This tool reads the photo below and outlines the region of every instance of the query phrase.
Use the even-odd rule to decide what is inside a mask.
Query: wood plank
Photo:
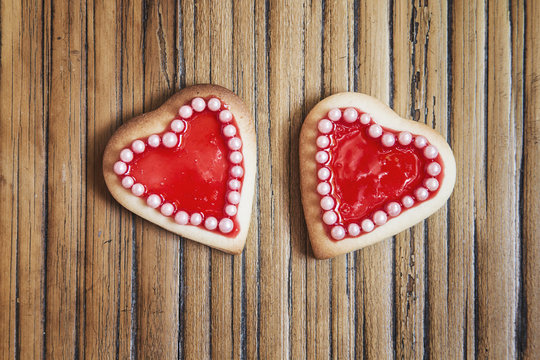
[[[447,340],[448,314],[446,306],[448,290],[447,267],[447,220],[446,208],[444,207],[426,221],[396,236],[396,278],[396,345],[397,356],[401,358],[420,357],[426,350],[425,345],[435,357],[445,357],[440,351]],[[394,107],[399,114],[427,124],[445,136],[447,131],[447,45],[447,9],[438,2],[415,2],[411,4],[395,2],[393,48],[395,88],[394,99]]]
[[[427,271],[426,288],[427,301],[423,309],[424,313],[424,353],[429,351],[429,356],[436,358],[457,358],[462,355],[463,346],[460,332],[462,328],[449,328],[449,314],[448,305],[456,293],[447,289],[455,283],[463,284],[464,280],[449,280],[449,259],[448,244],[450,240],[449,233],[449,205],[453,198],[426,221],[427,233],[424,258],[426,263],[425,267]],[[430,2],[427,10],[429,11],[425,47],[422,53],[424,57],[424,76],[426,80],[426,93],[422,101],[425,107],[424,114],[424,121],[436,130],[450,142],[449,123],[450,125],[449,104],[450,87],[449,76],[450,67],[449,30],[448,5],[440,2]],[[460,309],[453,314],[467,312]],[[449,353],[445,352],[446,346],[450,349]]]
[[[86,331],[84,355],[90,358],[130,358],[131,327],[132,321],[131,315],[132,275],[133,258],[132,215],[116,203],[109,193],[105,185],[102,173],[102,155],[107,141],[122,121],[121,111],[123,106],[122,61],[123,52],[129,49],[122,45],[122,38],[126,33],[123,21],[123,9],[112,2],[97,2],[88,6],[88,22],[94,24],[88,28],[88,101],[87,105],[88,111],[87,209],[87,266],[85,274],[86,288]],[[142,96],[137,100],[142,104]]]
[[[21,72],[13,68],[13,73],[18,73],[21,84],[21,91],[14,99],[20,100],[18,105],[15,101],[13,114],[20,116],[18,141],[20,145],[18,150],[19,166],[17,201],[18,213],[17,219],[18,235],[18,300],[19,305],[18,316],[17,350],[19,358],[30,358],[37,359],[43,357],[44,306],[43,308],[45,264],[44,258],[45,246],[43,230],[45,225],[44,215],[46,210],[44,193],[45,179],[45,149],[46,145],[45,110],[46,95],[43,90],[47,84],[43,75],[43,62],[47,60],[43,53],[43,42],[42,2],[22,2],[21,55]]]
[[[144,73],[143,55],[143,2],[131,2],[124,5],[121,10],[122,37],[121,42],[122,56],[121,113],[121,117],[123,122],[143,112],[144,90],[144,78],[139,75]],[[122,253],[120,259],[120,279],[124,280],[120,282],[119,295],[119,320],[118,337],[119,341],[118,348],[118,359],[129,358],[133,359],[137,357],[137,301],[138,297],[137,290],[137,282],[138,276],[136,258],[135,216],[123,208],[122,219],[126,216],[131,220],[131,234],[123,234],[121,241]],[[127,229],[127,222],[125,228]]]
[[[487,132],[490,136],[486,138],[487,152],[486,194],[487,202],[487,237],[478,240],[478,353],[480,357],[495,358],[512,358],[516,356],[515,339],[515,328],[517,304],[518,258],[518,244],[515,240],[519,235],[517,214],[518,200],[515,191],[517,177],[515,156],[516,150],[515,128],[509,115],[511,106],[511,57],[509,4],[500,2],[488,5],[488,27],[487,120]]]
[[[233,298],[233,358],[255,358],[257,353],[258,309],[258,255],[259,249],[258,238],[259,234],[258,219],[258,192],[256,192],[251,222],[245,249],[241,257],[235,257],[233,261],[233,277],[234,281]],[[255,63],[256,45],[255,23],[261,14],[264,20],[264,9],[261,13],[255,1],[240,1],[233,4],[233,91],[242,98],[251,112],[257,126],[256,110],[259,105],[258,100],[257,86],[262,85],[264,80],[256,80],[262,75],[257,72]]]
[[[518,304],[516,324],[516,352],[523,358],[523,351],[526,340],[525,330],[526,316],[524,313],[525,288],[524,273],[524,245],[525,241],[523,232],[525,223],[523,204],[523,181],[524,161],[523,157],[524,147],[524,79],[525,53],[525,2],[517,0],[512,0],[510,6],[510,25],[511,47],[511,101],[510,116],[515,130],[515,158],[516,170],[515,193],[518,198],[517,219],[520,239],[515,239],[518,248],[517,253],[519,264],[519,268],[517,272],[518,290],[517,298]]]
[[[210,358],[211,352],[211,313],[210,252],[209,248],[195,242],[188,240],[184,244],[184,275],[183,279],[184,289],[184,353],[186,357],[195,359]],[[185,73],[185,86],[201,83],[210,83],[210,1],[203,1],[186,1],[181,3],[182,19],[183,47],[183,54]]]
[[[233,258],[235,263],[243,261],[240,256],[235,257],[212,248],[211,253],[210,277],[211,281],[211,352],[212,358],[217,359],[231,358],[233,354],[233,335],[238,332],[239,328],[233,328],[233,287],[241,291],[241,278],[233,278]],[[210,80],[212,84],[220,85],[233,90],[233,46],[235,42],[233,38],[233,20],[232,16],[233,6],[232,0],[210,3],[210,19],[209,24],[210,40],[210,59],[209,63],[210,73]]]
[[[272,237],[267,235],[272,226],[271,207],[267,204],[271,204],[271,160],[269,130],[270,126],[269,101],[270,92],[269,83],[269,60],[268,55],[270,46],[268,32],[270,27],[269,20],[270,7],[268,1],[255,1],[255,46],[256,100],[255,116],[257,135],[257,147],[258,164],[257,193],[256,203],[258,235],[257,244],[257,261],[256,274],[251,274],[252,289],[256,287],[256,292],[252,297],[248,297],[249,302],[246,311],[256,308],[257,319],[255,321],[256,325],[248,327],[247,338],[247,358],[261,358],[261,342],[262,327],[266,320],[265,311],[262,307],[261,291],[261,272],[262,250]],[[254,314],[247,313],[247,319],[253,319]],[[246,291],[251,290],[248,285]],[[252,252],[251,256],[256,255]]]
[[[448,299],[449,313],[448,333],[456,335],[448,338],[440,337],[438,341],[430,341],[430,349],[436,354],[443,354],[449,352],[449,356],[463,356],[472,359],[476,354],[476,324],[477,316],[475,300],[476,294],[476,264],[477,244],[486,240],[486,190],[485,175],[486,171],[485,126],[486,78],[484,61],[485,57],[486,31],[485,4],[481,2],[460,1],[455,2],[452,10],[451,69],[452,76],[451,95],[450,144],[455,154],[458,174],[454,191],[449,203],[449,239],[448,282],[450,298]]]
[[[324,97],[328,96],[338,92],[353,90],[354,82],[350,75],[350,69],[354,67],[354,58],[349,57],[350,53],[350,48],[354,46],[354,37],[347,25],[353,19],[352,2],[334,1],[329,1],[325,5],[324,14],[323,73]],[[355,290],[354,283],[349,284],[349,268],[348,264],[353,262],[355,254],[348,254],[331,259],[331,271],[328,275],[328,281],[331,285],[331,320],[332,324],[331,331],[332,346],[331,353],[333,357],[341,359],[354,358],[354,324],[349,323],[354,314],[354,306],[350,309],[354,301],[354,294]],[[353,298],[351,305],[350,301],[351,294]]]
[[[14,3],[7,4],[3,2],[0,14],[1,37],[0,48],[1,53],[0,82],[0,107],[2,123],[0,127],[0,153],[2,157],[0,164],[0,194],[5,201],[0,201],[0,212],[5,215],[0,217],[0,242],[5,256],[0,257],[0,272],[7,275],[0,277],[0,308],[6,310],[0,311],[0,354],[2,358],[14,357],[16,353],[17,302],[17,224],[17,189],[18,183],[17,172],[17,159],[14,155],[18,153],[18,144],[17,123],[20,119],[18,115],[14,120],[14,99],[15,93],[20,93],[20,84],[13,79],[12,72],[21,64],[18,60],[21,43],[19,32],[21,19],[17,15],[22,11]],[[9,123],[3,119],[10,119]],[[13,158],[10,162],[9,157]]]
[[[42,358],[43,354],[43,332],[44,316],[42,303],[44,294],[44,235],[43,231],[46,207],[44,191],[45,181],[45,169],[46,129],[45,110],[46,94],[43,88],[47,86],[44,70],[42,2],[26,1],[2,3],[1,18],[0,116],[2,123],[0,130],[0,153],[2,157],[0,168],[0,194],[4,200],[0,206],[0,242],[4,255],[0,261],[0,269],[5,276],[0,277],[0,335],[0,357]]]
[[[259,158],[264,176],[270,181],[260,182],[261,216],[264,220],[260,229],[266,229],[261,235],[261,242],[266,245],[261,251],[260,266],[261,276],[260,281],[261,311],[260,330],[261,334],[260,345],[260,356],[286,358],[290,357],[290,319],[289,304],[290,298],[289,267],[291,263],[290,224],[290,213],[281,209],[291,209],[289,186],[290,170],[291,122],[298,121],[300,114],[296,111],[299,107],[302,91],[301,63],[302,53],[300,48],[302,29],[302,25],[295,16],[302,13],[303,4],[299,2],[270,1],[268,11],[270,40],[268,57],[269,61],[269,121],[268,126],[269,144],[265,149],[270,152],[269,157]]]
[[[289,186],[290,202],[289,206],[290,220],[290,292],[289,296],[290,302],[290,351],[289,355],[291,359],[314,358],[314,354],[308,357],[309,351],[308,327],[316,326],[317,320],[316,313],[309,309],[313,300],[318,301],[318,289],[309,278],[313,275],[315,260],[309,248],[309,241],[302,208],[301,197],[298,192],[300,187],[299,142],[300,130],[305,116],[314,104],[306,108],[310,102],[305,99],[315,93],[317,101],[320,97],[320,84],[315,87],[308,83],[307,76],[311,76],[316,79],[321,79],[321,41],[322,5],[311,2],[304,2],[302,15],[303,19],[302,29],[305,33],[310,31],[308,21],[314,27],[313,32],[305,34],[305,38],[293,37],[291,43],[303,43],[303,46],[296,46],[292,54],[293,58],[290,67],[301,70],[302,91],[291,100],[290,123],[289,164]],[[324,287],[327,292],[329,288],[328,266],[326,266],[326,277],[327,281]],[[322,299],[325,307],[329,308],[329,297],[327,296]],[[297,78],[293,88],[298,91]]]
[[[306,315],[307,321],[306,338],[307,344],[306,348],[307,359],[321,359],[330,357],[331,347],[330,339],[331,323],[330,317],[331,309],[330,281],[331,261],[327,260],[321,261],[314,259],[311,246],[307,245],[306,274],[306,301]],[[304,18],[305,27],[304,82],[304,105],[306,114],[323,97],[322,48],[323,33],[320,29],[323,21],[323,10],[321,2],[311,2],[306,2]]]
[[[415,1],[410,3],[397,1],[394,5],[393,50],[394,91],[393,95],[394,103],[394,109],[400,116],[425,123],[428,111],[427,90],[428,71],[427,56],[427,48],[431,34],[431,11],[426,5]],[[424,316],[426,281],[425,277],[426,255],[425,223],[421,222],[413,227],[397,235],[395,242],[395,307],[396,311],[395,330],[395,350],[398,358],[419,358],[424,352]]]
[[[168,232],[138,217],[136,221],[137,275],[137,356],[143,358],[168,358],[177,357],[179,352],[179,295],[181,270],[180,265],[181,250],[179,237]],[[161,105],[176,90],[177,73],[176,60],[174,52],[176,48],[176,37],[177,11],[175,1],[165,1],[147,2],[142,9],[142,14],[137,14],[143,21],[143,49],[144,63],[143,76],[144,80],[143,87],[144,111],[150,111]]]
[[[50,38],[52,46],[50,76],[49,119],[55,119],[49,122],[48,171],[48,208],[46,296],[46,356],[52,358],[73,358],[79,354],[84,333],[84,319],[80,317],[83,306],[84,277],[85,239],[85,212],[86,192],[85,185],[86,171],[85,167],[86,155],[86,110],[85,70],[86,55],[83,39],[83,30],[86,26],[86,17],[85,8],[77,1],[68,3],[55,2],[51,3],[52,23]]]
[[[392,335],[393,328],[392,301],[392,285],[393,247],[392,240],[388,239],[378,244],[359,251],[355,270],[363,277],[357,280],[363,284],[357,288],[356,297],[358,322],[357,326],[364,330],[357,332],[357,347],[362,348],[364,355],[371,358],[389,358],[394,351]],[[358,91],[374,96],[388,104],[389,100],[390,88],[389,9],[389,2],[366,1],[359,4],[356,16],[358,24],[357,44],[358,48],[357,65],[358,69],[357,80],[357,87]],[[360,354],[357,349],[357,357]]]
[[[524,86],[525,103],[524,132],[523,191],[522,195],[523,207],[523,285],[523,313],[525,324],[522,335],[524,343],[523,356],[527,359],[535,359],[540,353],[540,339],[537,335],[540,330],[540,244],[538,240],[540,236],[540,225],[538,220],[540,216],[540,184],[539,180],[540,176],[540,91],[539,83],[540,75],[540,24],[534,19],[538,19],[540,15],[540,3],[529,0],[526,4],[525,55],[525,71]]]

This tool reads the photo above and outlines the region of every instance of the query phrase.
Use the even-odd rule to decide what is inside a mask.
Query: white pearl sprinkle
[[[193,109],[188,105],[185,105],[179,108],[179,114],[182,118],[186,119],[191,117],[193,113]]]
[[[361,231],[360,228],[360,226],[355,223],[350,223],[348,227],[348,231],[349,235],[354,237],[359,235]]]
[[[149,137],[147,141],[148,141],[148,145],[154,148],[158,147],[160,144],[161,140],[159,136],[159,135],[154,134],[150,136]]]
[[[316,161],[321,164],[325,163],[328,161],[329,157],[328,153],[325,151],[318,151],[316,154]]]
[[[441,170],[441,166],[436,162],[431,162],[427,167],[427,173],[432,176],[436,176],[440,174]]]
[[[242,167],[237,165],[238,166],[233,166],[230,171],[230,175],[233,177],[239,178],[243,176],[244,172],[243,168]]]
[[[428,190],[427,189],[423,187],[419,187],[419,188],[415,190],[414,194],[417,200],[422,201],[426,200],[428,198],[429,194]]]
[[[376,225],[380,226],[385,224],[387,221],[387,215],[384,211],[380,210],[378,211],[376,211],[373,216],[373,221]]]
[[[206,229],[210,230],[214,230],[217,228],[218,224],[218,222],[216,218],[214,217],[208,217],[205,221],[204,225]]]
[[[184,225],[188,224],[189,220],[189,215],[184,211],[181,211],[177,212],[174,218],[175,222],[180,225]]]
[[[203,219],[201,214],[199,213],[193,213],[190,217],[190,221],[191,225],[195,225],[196,226],[201,224]]]
[[[152,208],[156,208],[161,205],[162,201],[161,197],[155,194],[152,194],[148,196],[147,201],[147,205]]]
[[[323,215],[323,217],[322,218],[324,223],[328,225],[332,225],[337,222],[337,214],[333,211],[326,211]]]
[[[385,133],[382,137],[381,140],[382,144],[386,147],[392,147],[395,143],[395,137],[393,134],[389,133]]]
[[[230,122],[232,119],[232,113],[228,110],[224,110],[220,112],[219,116],[219,120],[224,123]]]
[[[144,152],[145,148],[145,144],[143,141],[139,140],[134,140],[131,146],[131,147],[134,153],[140,153]]]
[[[230,204],[225,207],[225,213],[229,216],[233,216],[237,214],[237,207],[234,205]]]
[[[185,122],[182,120],[176,119],[172,121],[170,126],[173,131],[177,133],[178,133],[182,132],[185,128]]]
[[[343,113],[343,118],[346,122],[351,123],[355,122],[357,120],[358,116],[358,112],[353,108],[347,108]]]
[[[341,117],[341,112],[339,109],[335,108],[333,109],[331,109],[328,113],[328,118],[333,121],[338,121]]]
[[[174,206],[170,203],[166,203],[162,205],[160,210],[162,215],[167,216],[171,216],[174,211]]]
[[[162,139],[163,143],[164,146],[168,148],[172,148],[177,145],[178,139],[175,133],[171,132],[168,132],[164,134]]]
[[[335,203],[335,202],[333,198],[329,196],[324,196],[320,201],[320,205],[322,209],[326,210],[330,210],[334,207]]]
[[[360,120],[361,124],[367,125],[368,124],[371,122],[371,116],[369,114],[365,113],[364,113],[360,116]]]
[[[319,136],[316,141],[317,146],[322,149],[323,149],[329,146],[330,142],[330,139],[326,136]]]
[[[242,147],[242,143],[241,139],[237,137],[233,137],[228,141],[228,145],[229,149],[234,150],[238,150]]]
[[[236,179],[233,179],[229,181],[228,184],[229,189],[234,190],[239,190],[241,186],[241,182],[240,181]]]
[[[400,132],[398,136],[398,141],[400,144],[405,146],[410,144],[412,141],[412,136],[410,132],[404,131],[405,132]]]
[[[221,107],[221,103],[219,99],[215,98],[211,98],[208,102],[208,108],[212,111],[218,111]]]
[[[122,186],[127,189],[131,188],[132,187],[134,183],[134,179],[133,178],[129,176],[125,176],[122,180]]]
[[[426,146],[427,144],[427,139],[423,136],[418,136],[415,138],[414,145],[418,148],[422,148]]]
[[[227,137],[232,137],[236,135],[236,127],[233,125],[228,125],[223,128],[223,134]]]
[[[373,138],[377,138],[381,136],[383,131],[381,126],[378,125],[378,124],[374,124],[370,126],[368,132],[370,137],[371,136]]]
[[[317,187],[317,191],[319,194],[324,196],[325,195],[329,194],[331,189],[329,184],[325,182],[320,182]]]
[[[399,203],[395,202],[389,202],[391,203],[387,204],[386,209],[387,213],[391,216],[394,217],[400,214],[401,210],[401,207]]]
[[[323,119],[318,122],[318,129],[321,133],[326,134],[330,133],[333,129],[333,125],[331,121],[327,119]]]
[[[323,181],[328,179],[330,176],[330,171],[328,168],[324,167],[318,170],[318,178]]]
[[[120,159],[125,162],[128,163],[133,160],[134,155],[132,151],[131,150],[126,148],[127,149],[123,149],[120,153]]]
[[[139,183],[135,183],[131,188],[132,193],[136,196],[140,196],[144,194],[145,190],[145,186]]]
[[[436,147],[432,145],[428,145],[424,150],[424,156],[428,159],[435,159],[438,155],[438,151]]]
[[[232,191],[228,193],[227,198],[228,202],[234,205],[235,205],[239,204],[241,196],[239,192],[237,191]]]
[[[233,230],[234,226],[234,224],[232,220],[227,218],[223,218],[219,223],[219,229],[221,232],[226,234],[231,232]]]
[[[332,228],[331,233],[332,237],[336,240],[340,240],[344,238],[345,236],[345,229],[341,226],[336,226]]]
[[[241,152],[237,151],[230,152],[229,159],[232,163],[237,164],[241,163],[243,159],[243,156]]]
[[[367,232],[371,232],[374,228],[374,224],[370,219],[366,219],[362,221],[361,225],[362,231]]]
[[[192,99],[191,105],[194,110],[198,112],[202,112],[206,107],[206,103],[205,100],[199,97]]]
[[[412,197],[407,195],[408,196],[404,196],[401,201],[403,205],[405,208],[409,208],[413,206],[414,205],[414,201]]]
[[[113,168],[114,172],[118,175],[123,175],[127,170],[127,164],[121,161],[118,161],[114,164]]]
[[[439,183],[437,179],[433,178],[429,178],[424,181],[424,185],[428,190],[433,192],[439,188]]]

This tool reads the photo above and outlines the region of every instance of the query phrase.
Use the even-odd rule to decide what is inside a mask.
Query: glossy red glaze
[[[194,112],[193,116],[186,121],[187,127],[180,135],[180,144],[171,149],[167,148],[161,144],[156,148],[150,147],[144,138],[146,149],[142,154],[134,154],[134,159],[129,164],[127,175],[132,176],[136,182],[145,185],[146,189],[145,197],[151,194],[161,195],[162,201],[172,203],[175,207],[175,212],[181,210],[190,214],[198,212],[203,214],[203,218],[214,217],[219,220],[226,217],[232,219],[235,225],[233,230],[225,236],[233,236],[239,232],[239,226],[235,216],[231,217],[224,212],[228,190],[227,183],[230,178],[229,171],[232,166],[228,159],[229,151],[227,140],[222,134],[222,125],[218,119],[219,112],[213,112],[207,109],[200,113]],[[234,119],[230,123],[238,127]]]
[[[425,159],[422,150],[415,147],[412,143],[406,146],[401,145],[397,140],[398,132],[384,128],[384,133],[393,133],[396,137],[396,144],[391,147],[386,147],[381,144],[381,138],[374,139],[368,135],[368,129],[371,124],[364,125],[357,121],[351,125],[341,120],[336,122],[333,132],[329,135],[331,142],[329,149],[330,159],[325,166],[331,170],[332,176],[330,182],[332,189],[330,196],[334,197],[336,204],[335,209],[338,215],[338,222],[334,225],[340,225],[346,228],[351,223],[359,224],[366,218],[372,219],[373,213],[379,210],[384,210],[384,206],[390,202],[395,201],[401,204],[401,198],[406,195],[414,196],[413,191],[423,185],[423,181],[431,176],[426,173],[426,166],[434,160],[441,165],[442,171],[436,178],[442,184],[444,169],[440,156],[433,160]],[[429,193],[428,200],[437,194],[438,190]],[[326,225],[329,234],[332,227]],[[402,213],[408,210],[402,206]],[[415,200],[415,206],[421,202]]]

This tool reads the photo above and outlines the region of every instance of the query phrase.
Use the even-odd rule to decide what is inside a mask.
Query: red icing
[[[381,144],[381,138],[373,138],[368,135],[368,129],[374,122],[364,125],[357,121],[351,124],[341,120],[334,123],[334,130],[328,135],[331,141],[328,150],[330,157],[329,161],[324,165],[319,165],[318,169],[324,166],[330,169],[332,175],[328,181],[332,189],[329,195],[333,197],[336,203],[334,209],[339,217],[337,223],[331,226],[325,225],[329,234],[332,227],[339,224],[344,227],[346,231],[349,224],[354,223],[360,225],[363,219],[372,219],[375,212],[383,209],[388,202],[397,201],[401,206],[401,213],[408,210],[402,204],[400,199],[407,194],[415,199],[414,190],[423,185],[424,180],[431,177],[426,171],[427,165],[434,161],[438,162],[442,169],[440,174],[435,177],[441,185],[444,171],[440,154],[433,160],[426,159],[422,149],[415,148],[414,143],[415,134],[410,145],[404,146],[397,141],[398,132],[385,128],[383,133],[391,133],[395,135],[396,141],[392,147],[386,147]],[[429,193],[428,200],[437,194],[438,189]],[[422,202],[415,200],[413,207]],[[326,211],[321,208],[321,215]]]
[[[163,201],[174,204],[175,212],[182,210],[190,214],[200,212],[203,216],[203,222],[199,226],[204,227],[204,219],[208,217],[215,217],[218,221],[223,218],[231,218],[235,224],[232,232],[223,235],[233,237],[239,232],[239,225],[235,217],[228,216],[224,211],[228,189],[227,183],[230,179],[229,170],[233,165],[228,159],[230,151],[227,145],[228,138],[222,135],[222,128],[226,125],[231,124],[238,128],[234,118],[226,124],[222,125],[218,118],[219,112],[213,112],[207,108],[199,113],[194,111],[192,117],[186,121],[187,127],[181,134],[177,134],[181,139],[180,144],[172,148],[166,148],[162,143],[156,148],[149,147],[147,139],[142,139],[145,143],[146,147],[145,151],[139,154],[135,154],[126,174],[134,178],[135,182],[145,185],[146,190],[144,198],[152,194],[160,195]],[[217,228],[214,232],[222,233]],[[160,136],[164,133],[171,130],[167,129]],[[227,108],[222,105],[222,110]],[[237,165],[243,166],[243,162]],[[239,180],[244,181],[242,176]]]

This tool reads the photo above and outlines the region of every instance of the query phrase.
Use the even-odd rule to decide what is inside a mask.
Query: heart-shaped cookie
[[[104,178],[111,193],[118,202],[134,213],[172,232],[226,252],[236,254],[242,251],[247,235],[251,214],[256,166],[256,146],[253,122],[248,110],[240,98],[227,89],[213,85],[196,85],[184,89],[174,95],[156,110],[131,119],[116,131],[109,141],[104,153],[103,164]]]
[[[332,257],[364,247],[394,235],[428,217],[445,203],[454,188],[456,166],[452,151],[442,136],[424,124],[401,118],[387,106],[374,98],[360,93],[340,93],[322,100],[310,111],[303,124],[300,137],[301,186],[303,207],[314,255],[320,259]]]

